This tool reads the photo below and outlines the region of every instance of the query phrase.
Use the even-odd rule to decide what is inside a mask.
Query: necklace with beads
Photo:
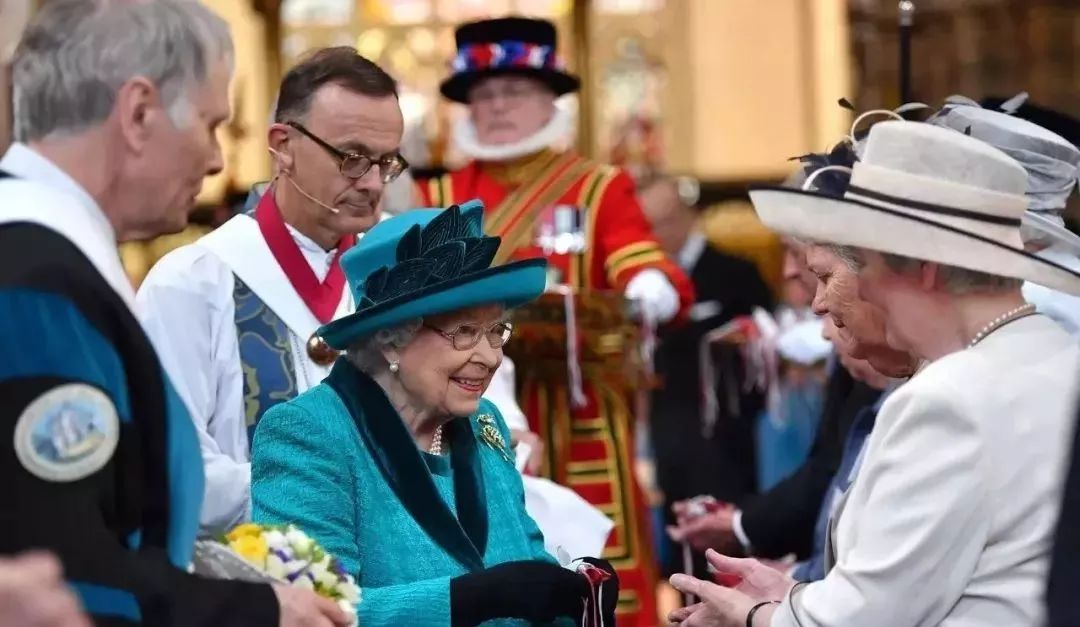
[[[433,455],[442,455],[442,436],[443,428],[441,424],[435,430],[433,434],[431,443],[428,452]]]
[[[1036,307],[1033,303],[1027,303],[1002,314],[984,326],[970,341],[967,348],[972,348],[994,331],[1011,322],[1018,319],[1035,313]]]

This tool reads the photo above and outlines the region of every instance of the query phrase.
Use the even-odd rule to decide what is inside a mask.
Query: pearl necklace
[[[442,434],[443,428],[441,424],[435,430],[432,437],[432,441],[428,451],[432,455],[442,455]]]
[[[1027,303],[1002,314],[984,326],[972,339],[969,343],[967,348],[973,347],[991,333],[1005,324],[1014,320],[1034,313],[1036,308],[1035,304]]]

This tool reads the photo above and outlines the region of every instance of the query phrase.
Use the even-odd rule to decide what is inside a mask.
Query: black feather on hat
[[[809,177],[820,169],[831,166],[840,166],[851,169],[857,160],[856,154],[848,140],[839,143],[826,153],[810,153],[789,159],[801,162],[804,176]],[[847,190],[850,180],[850,173],[839,170],[830,170],[819,173],[814,179],[813,185],[821,193],[838,198],[842,198]]]

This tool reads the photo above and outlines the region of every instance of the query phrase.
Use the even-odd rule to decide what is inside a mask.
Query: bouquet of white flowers
[[[356,605],[361,601],[361,592],[353,577],[344,570],[339,561],[329,554],[310,537],[293,525],[267,526],[249,523],[238,526],[219,539],[196,542],[194,571],[208,577],[270,583],[275,582],[310,589],[321,596],[336,601],[341,608],[356,619]]]

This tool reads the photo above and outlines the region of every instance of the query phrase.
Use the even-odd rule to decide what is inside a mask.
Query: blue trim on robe
[[[10,379],[49,376],[83,382],[99,388],[109,396],[122,422],[131,422],[131,413],[125,372],[119,354],[109,341],[90,323],[70,300],[58,294],[22,288],[0,290],[0,345],[5,346],[5,353],[0,360],[0,379]],[[45,334],[27,333],[26,329],[50,328]]]
[[[243,402],[249,445],[254,435],[256,425],[266,411],[277,404],[291,400],[297,395],[297,380],[290,347],[290,331],[286,325],[239,277],[235,277],[234,297],[235,319],[243,378]]]
[[[69,585],[80,599],[83,607],[88,614],[97,617],[106,617],[121,618],[136,623],[140,623],[142,619],[140,607],[134,595],[127,591],[89,583],[72,581]]]
[[[192,419],[185,405],[171,383],[167,374],[163,372],[167,427],[167,469],[169,481],[170,518],[166,541],[168,556],[175,567],[186,570],[193,559],[194,545],[200,526],[200,517],[205,487],[205,473],[200,446]]]
[[[130,423],[132,419],[125,368],[117,350],[86,318],[72,301],[58,294],[21,288],[0,290],[0,344],[7,350],[0,362],[0,379],[11,379],[48,376],[94,385],[108,395],[122,423]],[[200,448],[190,415],[165,374],[162,373],[166,394],[168,467],[170,507],[166,549],[171,561],[176,567],[186,570],[191,561],[194,541],[197,535],[205,481]],[[141,546],[142,530],[134,530],[126,539],[127,548],[137,549]],[[26,333],[26,328],[49,328],[41,335]]]

